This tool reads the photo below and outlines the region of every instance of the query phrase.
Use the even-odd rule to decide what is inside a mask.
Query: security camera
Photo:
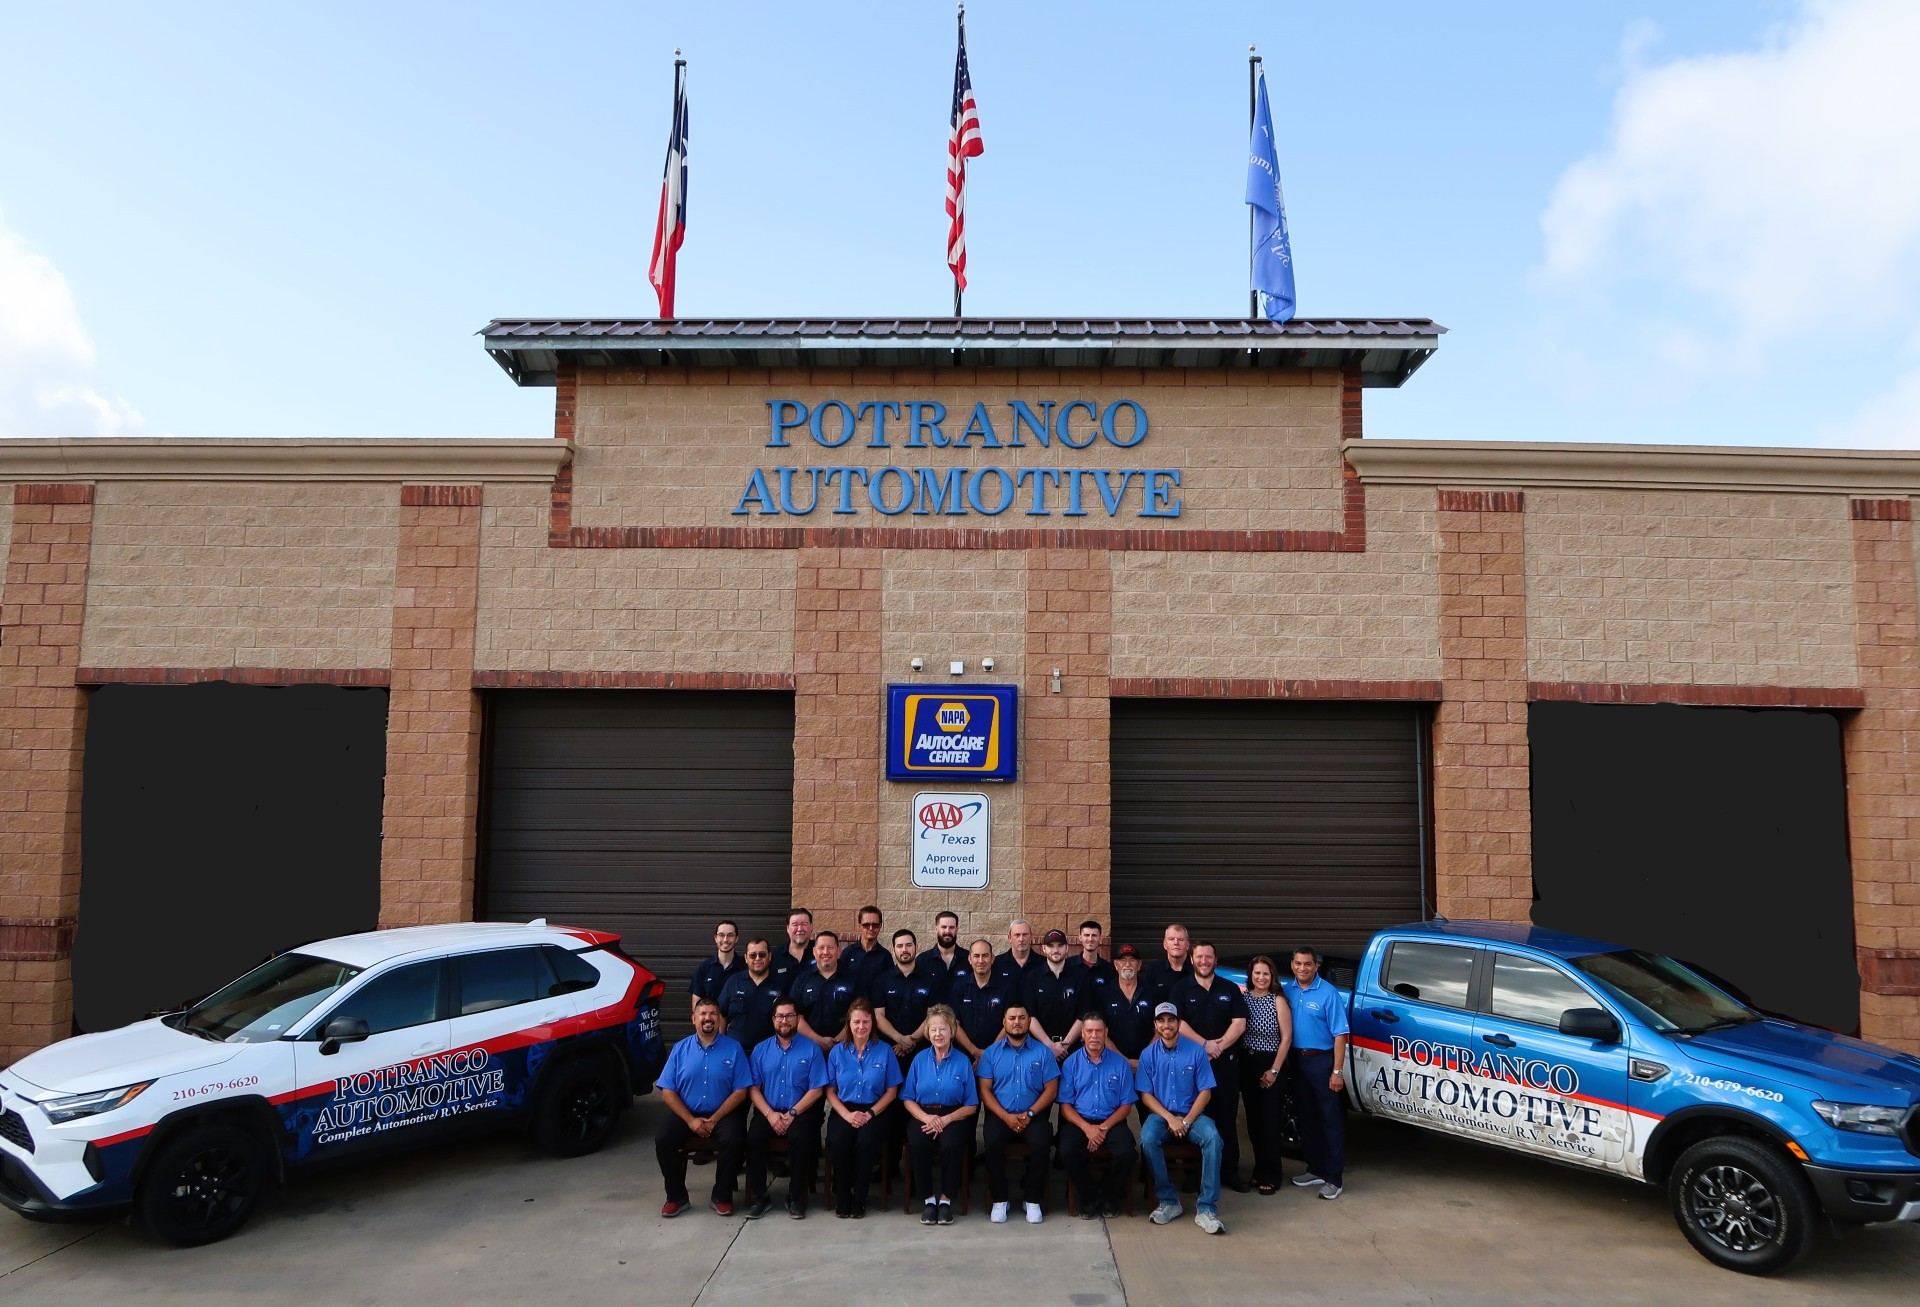
[[[982,659],[981,665],[984,671],[990,672],[994,670],[995,666],[995,660],[991,657],[987,657]]]
[[[911,670],[917,673],[922,671],[924,667],[923,659],[919,657],[914,657],[911,661]]]

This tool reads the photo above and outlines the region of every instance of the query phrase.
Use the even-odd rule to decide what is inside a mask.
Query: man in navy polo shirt
[[[1059,1151],[1080,1200],[1081,1219],[1120,1213],[1137,1161],[1136,1143],[1125,1121],[1137,1099],[1133,1069],[1122,1055],[1107,1046],[1105,1017],[1090,1012],[1081,1024],[1082,1046],[1068,1057],[1062,1067],[1059,1095],[1062,1120],[1059,1135]],[[1095,1188],[1089,1155],[1105,1146],[1112,1160],[1104,1189]]]
[[[1216,1085],[1206,1111],[1222,1135],[1222,1184],[1238,1192],[1247,1192],[1250,1187],[1240,1176],[1238,1134],[1239,1042],[1245,1033],[1249,1012],[1240,986],[1216,974],[1217,956],[1214,944],[1204,941],[1193,945],[1190,957],[1191,977],[1176,986],[1171,1000],[1180,1011],[1182,1036],[1201,1043],[1209,1058]]]
[[[1142,961],[1134,945],[1122,944],[1115,951],[1114,976],[1110,979],[1096,981],[1091,997],[1089,1011],[1097,1011],[1105,1018],[1108,1043],[1136,1066],[1141,1053],[1153,1037],[1153,1011],[1155,1000],[1140,979]]]
[[[773,1011],[775,1003],[785,995],[785,986],[771,971],[772,954],[770,940],[757,938],[747,942],[745,950],[745,970],[731,977],[724,985],[719,996],[719,1004],[726,1031],[750,1052],[773,1033]]]
[[[702,960],[695,969],[688,989],[694,1003],[703,998],[717,1001],[726,982],[745,968],[737,952],[738,930],[736,923],[730,920],[722,920],[717,924],[714,937],[716,956]]]
[[[1083,993],[1091,994],[1096,985],[1113,980],[1116,968],[1101,953],[1104,935],[1100,922],[1090,919],[1082,922],[1078,930],[1079,950],[1070,957],[1067,964],[1070,971],[1078,972]]]
[[[748,1100],[752,1077],[747,1054],[737,1041],[719,1031],[719,1010],[711,999],[699,999],[693,1011],[694,1033],[677,1042],[655,1084],[671,1114],[656,1135],[656,1155],[667,1195],[660,1215],[675,1218],[690,1206],[686,1180],[687,1158],[680,1145],[691,1138],[712,1142],[716,1156],[716,1171],[710,1206],[721,1216],[733,1215],[733,1192],[745,1145],[746,1130],[742,1106]]]
[[[958,943],[960,922],[956,912],[945,910],[936,915],[934,945],[919,955],[918,964],[936,977],[934,1002],[946,1002],[953,983],[966,975],[970,966],[967,949]]]
[[[1155,1040],[1142,1052],[1136,1074],[1135,1086],[1149,1112],[1141,1132],[1140,1144],[1152,1171],[1158,1203],[1149,1219],[1162,1226],[1181,1216],[1183,1209],[1177,1189],[1169,1177],[1163,1148],[1169,1139],[1190,1141],[1201,1148],[1202,1175],[1195,1222],[1209,1234],[1225,1233],[1217,1212],[1222,1142],[1217,1128],[1204,1112],[1215,1084],[1212,1071],[1202,1045],[1181,1035],[1178,1009],[1172,1002],[1161,1002],[1154,1012]]]
[[[773,960],[772,973],[780,981],[783,993],[791,993],[793,984],[805,973],[813,968],[812,944],[814,936],[812,915],[809,909],[796,905],[789,911],[786,930],[788,945],[777,952]]]
[[[814,942],[814,969],[801,974],[796,978],[790,991],[800,1011],[800,1033],[816,1044],[825,1054],[840,1035],[848,1008],[854,998],[861,996],[857,978],[839,965],[839,940],[833,931],[820,931]]]
[[[749,1059],[754,1081],[750,1092],[753,1110],[746,1134],[747,1219],[759,1219],[770,1207],[767,1177],[768,1159],[774,1137],[788,1139],[790,1171],[786,1208],[791,1218],[804,1220],[821,1145],[824,1094],[827,1081],[826,1058],[814,1043],[798,1035],[798,1011],[793,999],[781,996],[773,1009],[773,1035],[756,1046]]]
[[[1023,919],[1016,919],[1010,923],[1008,933],[1009,949],[994,959],[993,976],[1004,985],[1013,996],[1022,994],[1026,976],[1044,964],[1044,956],[1034,947],[1035,937],[1031,924]]]
[[[992,975],[994,955],[989,941],[982,939],[973,942],[969,950],[970,970],[952,982],[947,998],[958,1014],[960,1027],[955,1033],[956,1040],[971,1059],[977,1060],[1001,1034],[1005,1007],[1008,1000],[1007,989]]]
[[[1005,1223],[1008,1217],[1007,1147],[1015,1138],[1025,1141],[1029,1150],[1023,1177],[1023,1198],[1027,1223],[1038,1224],[1044,1219],[1040,1204],[1047,1180],[1052,1132],[1048,1114],[1059,1089],[1059,1066],[1050,1049],[1029,1037],[1029,1015],[1024,1005],[1014,1000],[1004,1008],[1002,1037],[983,1052],[976,1066],[978,1098],[987,1115],[983,1128],[983,1144],[992,1222]]]
[[[883,914],[877,905],[868,905],[861,908],[856,915],[858,933],[855,939],[843,948],[839,966],[855,978],[861,995],[866,994],[871,984],[892,962],[892,956],[879,939],[883,923]]]
[[[893,1045],[904,1071],[920,1048],[925,1046],[927,1011],[935,1001],[936,978],[917,964],[917,940],[912,930],[901,928],[893,933],[891,965],[873,975],[866,994],[875,1005],[879,1036]]]
[[[1163,934],[1164,958],[1152,960],[1142,969],[1141,982],[1151,995],[1156,1006],[1162,1002],[1171,1001],[1174,987],[1191,976],[1190,956],[1190,932],[1184,924],[1174,923],[1167,926]]]
[[[1069,947],[1063,931],[1051,930],[1042,938],[1044,964],[1025,975],[1023,996],[1030,1015],[1034,1037],[1049,1046],[1057,1059],[1064,1060],[1080,1039],[1080,1021],[1086,1005],[1085,985],[1078,973],[1068,970],[1066,954]]]
[[[1294,1022],[1294,1048],[1289,1060],[1293,1097],[1302,1147],[1309,1169],[1291,1183],[1304,1188],[1318,1187],[1318,1197],[1332,1201],[1341,1195],[1344,1176],[1344,1070],[1349,1034],[1347,1008],[1338,990],[1318,975],[1322,955],[1309,947],[1295,949],[1290,965],[1295,978],[1281,986]]]

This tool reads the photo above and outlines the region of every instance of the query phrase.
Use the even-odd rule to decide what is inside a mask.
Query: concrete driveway
[[[1356,1122],[1346,1196],[1330,1204],[1293,1188],[1275,1197],[1224,1195],[1227,1238],[1208,1238],[1188,1220],[1160,1229],[1143,1218],[1083,1223],[1056,1209],[1042,1227],[988,1225],[980,1206],[950,1229],[927,1229],[895,1210],[850,1223],[816,1211],[803,1223],[776,1213],[757,1223],[717,1218],[702,1205],[670,1223],[656,1217],[663,1196],[649,1141],[662,1107],[648,1099],[627,1118],[614,1146],[593,1157],[562,1162],[537,1155],[518,1137],[461,1145],[296,1181],[229,1242],[191,1251],[162,1247],[128,1225],[40,1226],[0,1213],[0,1298],[12,1307],[40,1304],[306,1302],[353,1304],[636,1303],[802,1307],[886,1299],[1032,1304],[1327,1303],[1632,1302],[1754,1306],[1822,1300],[1912,1304],[1920,1277],[1920,1226],[1878,1227],[1821,1240],[1814,1253],[1789,1275],[1761,1281],[1716,1270],[1684,1244],[1658,1191],[1506,1155],[1386,1123]],[[703,1203],[710,1170],[694,1168],[694,1196]]]

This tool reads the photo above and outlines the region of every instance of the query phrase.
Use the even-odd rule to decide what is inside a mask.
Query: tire
[[[253,1212],[266,1183],[267,1158],[257,1138],[243,1127],[225,1122],[193,1126],[164,1143],[145,1169],[136,1197],[143,1222],[158,1239],[180,1246],[196,1246],[224,1239],[239,1229]]]
[[[1805,1178],[1793,1162],[1772,1145],[1745,1136],[1725,1135],[1704,1139],[1685,1150],[1676,1161],[1668,1185],[1673,1214],[1684,1235],[1698,1252],[1720,1267],[1748,1274],[1765,1275],[1780,1271],[1801,1258],[1812,1246],[1817,1206]]]
[[[544,1089],[533,1123],[534,1140],[542,1149],[558,1157],[572,1157],[594,1152],[603,1146],[612,1135],[619,1114],[622,1077],[606,1056],[577,1059],[561,1067]]]

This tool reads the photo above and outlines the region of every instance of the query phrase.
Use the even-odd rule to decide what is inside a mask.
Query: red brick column
[[[1532,901],[1530,763],[1527,735],[1527,669],[1523,495],[1518,492],[1473,492],[1439,489],[1438,496],[1442,697],[1435,719],[1433,749],[1437,910],[1448,917],[1527,921]]]
[[[798,555],[794,647],[796,705],[792,883],[794,902],[813,910],[818,928],[851,930],[859,907],[874,900],[878,882],[878,811],[884,710],[881,661],[882,561],[879,551],[853,548],[808,548]]]
[[[1023,703],[1021,772],[1024,780],[1024,910],[1038,931],[1058,927],[1070,932],[1087,916],[1110,922],[1110,680],[1113,619],[1110,557],[1104,550],[1036,549],[1028,553],[1027,675]],[[1060,670],[1059,693],[1053,693],[1053,670]]]
[[[94,490],[91,484],[21,484],[13,487],[14,505],[0,624],[0,1066],[72,1032],[71,954],[80,887],[81,797],[86,710],[85,693],[76,686],[90,553]]]
[[[1855,903],[1855,939],[1861,977],[1861,1028],[1863,1037],[1910,1051],[1920,1051],[1920,597],[1917,593],[1910,500],[1851,500],[1857,655],[1866,705],[1846,723],[1844,737],[1850,847]]]
[[[473,916],[479,781],[480,711],[473,681],[482,491],[478,485],[413,485],[402,487],[391,649],[392,663],[383,826],[380,923],[384,927],[466,920]]]

